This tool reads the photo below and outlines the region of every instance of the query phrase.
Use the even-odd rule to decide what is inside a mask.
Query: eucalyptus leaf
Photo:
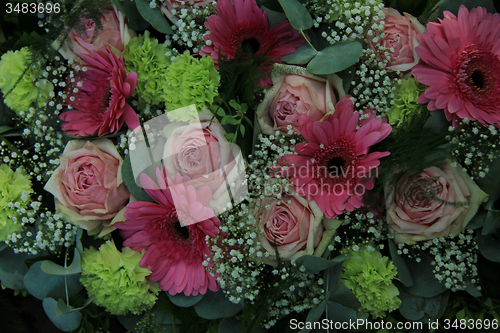
[[[317,322],[323,314],[329,301],[326,299],[323,301],[315,307],[310,310],[305,321],[310,323]],[[301,333],[307,333],[311,331],[311,329],[310,329],[305,328],[298,332]]]
[[[417,249],[416,253],[418,253],[421,261],[417,262],[414,258],[403,257],[414,283],[412,286],[405,288],[410,294],[423,297],[433,297],[438,295],[447,290],[444,284],[437,280],[433,272],[434,266],[431,264],[432,260],[422,251]]]
[[[286,15],[282,12],[278,12],[270,9],[264,6],[261,6],[261,9],[266,13],[270,29],[277,25],[283,21],[286,20]]]
[[[333,320],[335,322],[347,322],[351,321],[352,322],[357,320],[356,312],[352,309],[344,306],[340,304],[333,302],[328,302],[328,303],[326,311],[327,311],[327,315],[329,320]]]
[[[292,27],[296,30],[300,31],[304,31],[312,28],[313,24],[313,20],[308,10],[297,0],[278,0],[283,9]]]
[[[199,294],[196,296],[186,296],[182,293],[177,294],[173,296],[172,296],[168,293],[166,293],[172,303],[177,306],[182,307],[189,307],[194,305],[201,301],[204,296],[203,294]]]
[[[143,19],[141,15],[138,11],[137,7],[133,1],[116,0],[112,0],[113,3],[117,8],[120,12],[124,13],[127,18],[127,23],[130,29],[137,31],[141,31],[149,27],[150,23]]]
[[[481,208],[480,207],[478,211],[472,219],[467,225],[467,229],[477,229],[483,227],[486,218],[487,212]]]
[[[57,305],[57,301],[52,298],[45,298],[42,303],[44,308],[45,312],[54,325],[59,329],[66,332],[70,331],[75,330],[79,327],[81,322],[82,316],[80,312],[72,312],[67,314],[61,315],[57,315],[56,311]]]
[[[323,74],[330,74],[342,71],[342,70],[346,69],[358,61],[362,53],[362,44],[356,41],[351,41],[349,42],[338,43],[329,46],[318,52],[316,56],[311,60],[307,66],[307,70],[312,73],[320,75]]]
[[[57,302],[56,311],[57,315],[62,315],[68,313],[82,310],[90,304],[94,298],[94,296],[90,296],[87,300],[82,306],[78,308],[74,308],[74,307],[70,305],[66,305],[65,301],[64,300],[60,298]]]
[[[159,7],[151,8],[148,0],[135,0],[136,5],[137,9],[143,18],[153,26],[157,30],[162,33],[167,34],[173,34],[173,31],[168,20],[166,18],[162,13]]]
[[[341,255],[335,258],[329,260],[321,257],[317,257],[312,255],[304,255],[296,260],[298,266],[303,265],[309,272],[313,273],[317,273],[321,271],[325,270],[338,264],[342,262],[346,257],[345,255]]]
[[[413,285],[413,280],[406,264],[402,257],[397,253],[397,249],[393,242],[389,239],[389,248],[390,252],[393,262],[397,269],[397,275],[400,281],[407,287],[409,287]]]
[[[35,257],[25,253],[21,253],[15,254],[13,250],[9,247],[0,252],[0,280],[3,286],[10,289],[17,290],[23,289],[25,287],[23,283],[23,278],[28,271],[28,268],[24,261],[27,259]]]
[[[478,290],[476,285],[472,283],[468,283],[466,287],[466,291],[471,295],[475,297],[481,297],[482,294],[480,290]]]
[[[330,296],[329,300],[333,302],[341,305],[344,307],[355,310],[358,310],[361,305],[359,301],[352,291],[346,286],[342,283],[339,288]]]
[[[42,300],[47,297],[60,298],[66,298],[66,286],[67,284],[68,297],[74,297],[83,287],[79,281],[80,275],[62,276],[50,275],[43,272],[41,269],[42,262],[38,261],[33,264],[23,278],[23,282],[28,292],[38,299]]]
[[[296,51],[283,57],[281,60],[289,64],[305,65],[306,64],[315,56],[319,53],[308,44],[307,43],[303,45],[296,49]]]
[[[500,198],[500,177],[497,176],[500,172],[500,158],[496,157],[489,166],[489,171],[484,178],[476,178],[474,179],[477,185],[484,191],[489,195],[488,201],[485,203],[485,207],[490,208],[490,209],[494,207],[494,203]]]
[[[153,202],[154,200],[147,194],[145,190],[137,185],[132,168],[130,157],[129,153],[125,158],[123,163],[122,170],[122,177],[125,184],[128,189],[134,198],[135,198],[139,201]]]
[[[327,293],[326,297],[328,298],[336,292],[340,287],[342,285],[341,276],[342,265],[336,265],[332,267],[325,270],[324,271],[323,277],[325,282],[325,290]]]
[[[419,296],[412,295],[408,293],[401,289],[399,297],[401,300],[401,304],[399,308],[400,313],[408,320],[417,321],[423,319],[426,315],[432,319],[436,319],[439,315],[443,306],[446,307],[446,302],[442,302],[444,294],[428,298]]]
[[[426,122],[424,126],[424,130],[425,129],[438,133],[446,132],[451,124],[446,118],[446,117],[443,110],[438,110],[429,113],[429,118]]]
[[[237,314],[243,307],[243,303],[237,304],[232,303],[228,300],[222,290],[218,290],[220,291],[214,292],[210,291],[206,293],[204,297],[198,303],[194,305],[194,309],[199,316],[205,319],[210,319],[210,320],[233,316]]]
[[[41,262],[41,270],[45,273],[50,275],[67,276],[78,274],[82,271],[80,262],[81,258],[79,251],[75,249],[72,264],[68,267],[64,267],[57,264],[49,260],[45,260]]]
[[[476,238],[479,249],[482,255],[487,259],[491,261],[500,262],[500,241],[492,236],[494,235],[488,235],[478,234]]]
[[[484,223],[482,230],[482,234],[485,235],[489,234],[497,230],[500,226],[500,211],[498,210],[488,210],[485,218]]]

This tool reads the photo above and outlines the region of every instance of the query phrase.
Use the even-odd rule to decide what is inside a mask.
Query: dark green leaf
[[[341,305],[344,307],[355,310],[358,310],[361,305],[359,301],[354,294],[348,287],[343,284],[341,284],[339,288],[330,296],[329,300],[333,302]]]
[[[21,253],[15,254],[11,248],[7,248],[0,252],[0,280],[2,285],[10,289],[19,290],[24,288],[23,279],[24,275],[27,273],[28,269],[24,261],[25,259],[34,258],[34,256],[25,253]]]
[[[469,223],[467,224],[467,228],[470,229],[477,229],[483,227],[486,218],[487,212],[488,211],[482,210],[480,207],[479,210]]]
[[[328,301],[326,298],[324,301],[323,301],[315,307],[310,310],[307,317],[305,321],[308,322],[317,322],[321,316],[322,316],[325,311]],[[311,331],[310,329],[303,328],[299,333],[307,333]]]
[[[240,333],[241,331],[242,322],[238,320],[233,316],[234,317],[227,317],[222,319],[219,324],[218,329],[218,333]]]
[[[242,124],[241,126],[239,126],[240,131],[243,137],[245,134],[245,128]]]
[[[23,282],[28,292],[38,299],[42,300],[47,297],[60,298],[66,298],[66,289],[65,284],[67,282],[68,296],[72,297],[78,293],[83,287],[79,281],[80,275],[72,275],[66,277],[46,274],[41,269],[42,262],[39,261],[33,264],[23,278]]]
[[[56,312],[57,303],[55,299],[51,298],[45,298],[43,301],[43,307],[47,315],[54,325],[59,329],[63,331],[69,332],[70,331],[75,330],[79,327],[82,317],[81,312],[73,312],[66,314],[58,316]]]
[[[293,28],[299,31],[304,31],[311,28],[313,25],[313,19],[308,11],[299,1],[295,0],[278,0],[283,9],[290,23]]]
[[[329,301],[327,307],[327,315],[329,320],[333,320],[335,322],[343,322],[356,321],[357,319],[356,313],[353,309],[345,307],[343,305]]]
[[[413,285],[413,281],[410,273],[407,267],[405,262],[401,256],[397,254],[397,249],[393,242],[389,239],[389,248],[390,252],[393,262],[397,269],[397,275],[400,281],[407,287],[409,287]]]
[[[172,303],[180,307],[189,307],[194,305],[198,303],[202,299],[204,295],[200,294],[196,296],[186,296],[182,293],[177,294],[173,296],[167,293],[167,295]]]
[[[427,121],[424,126],[424,129],[430,130],[436,133],[438,133],[447,132],[449,127],[451,124],[446,118],[443,111],[441,110],[436,110],[438,111],[430,112],[429,117]]]
[[[442,302],[443,300],[443,294],[433,297],[428,298],[412,295],[400,289],[400,293],[399,297],[402,302],[399,308],[400,312],[406,319],[416,321],[421,320],[424,316],[428,315],[429,317],[434,319],[437,318],[440,313],[443,306],[446,306],[446,302]]]
[[[4,102],[3,94],[0,91],[0,125],[13,126],[17,125],[15,123],[16,113],[6,106]]]
[[[280,12],[274,11],[264,6],[261,6],[261,9],[266,13],[270,29],[272,28],[283,21],[286,20],[286,15],[282,12]]]
[[[212,320],[226,317],[230,317],[235,315],[243,308],[243,304],[235,304],[229,301],[221,289],[217,292],[207,292],[201,301],[194,305],[194,309],[199,316],[203,318]]]
[[[147,21],[157,30],[162,33],[167,34],[173,34],[173,31],[168,20],[166,18],[162,13],[159,7],[153,9],[149,5],[150,2],[147,0],[135,0],[136,5],[139,12],[143,18]]]
[[[329,74],[339,72],[349,67],[357,62],[362,53],[362,44],[356,41],[350,41],[352,42],[339,43],[329,46],[319,52],[309,63],[306,69],[312,73],[320,75],[323,74]]]
[[[482,293],[477,289],[477,285],[470,283],[468,283],[466,289],[467,292],[471,295],[475,297],[481,297]]]
[[[122,169],[122,177],[125,184],[132,195],[139,201],[144,201],[153,202],[154,200],[149,197],[145,190],[137,185],[132,168],[130,160],[130,153],[125,157]]]
[[[149,22],[143,19],[136,6],[134,2],[127,0],[112,0],[114,4],[120,12],[124,13],[127,18],[128,25],[132,30],[137,31],[141,31],[145,29],[150,26]]]
[[[342,265],[336,265],[332,267],[325,270],[324,271],[323,277],[325,282],[325,286],[327,293],[326,297],[328,298],[329,297],[337,291],[341,286],[342,285],[341,278]]]
[[[483,256],[488,260],[496,262],[500,262],[500,241],[492,236],[494,235],[488,235],[478,234],[476,240],[477,238],[477,243],[480,251]]]
[[[438,295],[447,290],[444,284],[439,282],[435,277],[433,271],[432,260],[422,251],[419,250],[415,252],[418,253],[421,260],[420,262],[415,262],[417,260],[406,257],[402,257],[404,260],[412,278],[414,283],[412,286],[404,288],[412,295],[424,297],[433,297]]]
[[[289,64],[305,65],[306,64],[315,56],[316,56],[318,52],[312,48],[309,44],[305,44],[296,49],[296,51],[283,57],[281,60]]]
[[[57,302],[56,311],[57,315],[61,315],[72,312],[75,312],[85,308],[86,307],[91,303],[94,297],[95,296],[91,296],[91,297],[87,299],[85,303],[80,307],[76,308],[70,305],[68,306],[63,299],[59,298]]]
[[[345,255],[341,255],[335,258],[328,260],[324,258],[310,255],[304,255],[296,260],[298,266],[302,265],[305,266],[308,271],[312,273],[317,273],[324,270],[334,266],[342,262],[346,257]]]
[[[500,226],[500,211],[496,210],[488,210],[485,218],[484,223],[482,230],[482,234],[485,235],[489,234],[497,230]]]

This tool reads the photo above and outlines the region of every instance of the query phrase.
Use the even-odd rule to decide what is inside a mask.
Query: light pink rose
[[[218,213],[223,210],[226,203],[231,201],[228,195],[228,184],[235,182],[239,183],[240,173],[237,167],[237,158],[241,158],[239,147],[227,141],[224,136],[226,132],[208,109],[204,109],[198,115],[199,121],[189,123],[179,122],[166,126],[163,132],[167,140],[163,149],[163,160],[169,174],[174,175],[178,173],[183,177],[188,176],[196,188],[208,186],[212,192],[212,200],[209,207]]]
[[[368,46],[374,50],[376,45],[383,46],[389,50],[393,48],[394,52],[390,52],[390,59],[387,64],[387,68],[404,72],[408,71],[420,61],[420,58],[415,51],[416,46],[420,45],[417,39],[417,35],[426,31],[425,27],[418,21],[418,19],[405,12],[403,17],[397,10],[391,8],[384,8],[385,17],[384,22],[385,22],[384,29],[385,36],[380,38],[376,43],[373,43],[372,38],[369,38]]]
[[[279,206],[277,199],[268,197],[263,200],[260,208],[256,213],[257,225],[264,231],[259,240],[263,249],[265,249],[270,255],[266,260],[269,264],[276,265],[275,249],[274,245],[275,243],[281,259],[288,260],[296,259],[307,254],[312,255],[322,239],[324,229],[323,222],[323,214],[315,202],[305,199],[294,192],[289,195],[284,195],[281,200]]]
[[[96,22],[92,19],[82,18],[82,24],[85,29],[84,33],[79,33],[73,29],[69,33],[68,38],[71,42],[64,45],[59,51],[65,59],[74,59],[82,55],[91,56],[91,52],[95,52],[102,56],[107,56],[103,46],[107,45],[114,54],[121,55],[130,39],[136,36],[135,32],[129,28],[125,22],[125,16],[113,5],[109,12],[101,16],[102,29],[97,33],[97,37],[92,41],[96,27]],[[52,46],[57,49],[59,48],[57,43]]]
[[[126,204],[129,199],[129,192],[122,180],[121,171],[123,161],[112,142],[104,138],[93,141],[77,140],[69,141],[60,159],[59,167],[55,170],[44,189],[54,195],[57,211],[66,215],[71,222],[89,231],[94,230],[94,232],[101,231],[101,235],[113,230],[108,224]],[[104,230],[96,230],[102,225]]]
[[[334,106],[338,100],[345,95],[342,86],[342,82],[340,78],[333,74],[325,78],[313,75],[307,72],[302,68],[294,66],[284,66],[282,65],[277,67],[282,69],[279,75],[273,75],[273,86],[266,94],[264,99],[257,108],[257,117],[262,132],[269,135],[274,134],[276,130],[286,133],[288,132],[287,126],[298,127],[298,120],[301,114],[317,120],[321,120],[326,114],[334,111]],[[301,75],[293,74],[287,74],[287,72],[299,72]]]
[[[416,177],[403,180],[397,188],[401,191],[399,196],[395,196],[396,190],[389,191],[389,186],[385,187],[386,195],[387,221],[390,227],[395,231],[395,243],[414,244],[418,241],[459,234],[466,226],[476,213],[480,204],[486,200],[487,194],[482,191],[461,167],[455,167],[448,163],[426,169]]]
[[[178,19],[178,15],[181,8],[202,6],[206,4],[214,2],[216,0],[165,0],[164,5],[160,8],[164,14],[171,22],[175,23]],[[176,15],[172,14],[172,9],[176,9]]]

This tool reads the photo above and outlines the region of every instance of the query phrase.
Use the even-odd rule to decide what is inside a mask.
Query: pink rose
[[[108,224],[126,204],[129,199],[129,192],[122,180],[121,171],[123,161],[112,142],[107,139],[99,139],[94,141],[74,140],[68,142],[63,153],[60,158],[60,163],[43,189],[54,195],[57,210],[67,216],[71,222],[89,231],[93,230],[104,224],[101,233],[103,235],[113,230]]]
[[[414,244],[418,241],[459,234],[466,226],[476,213],[480,204],[486,200],[487,194],[482,191],[461,167],[453,167],[449,162],[440,166],[434,166],[426,169],[416,177],[403,180],[398,187],[401,192],[399,196],[395,196],[395,190],[390,191],[386,185],[386,197],[387,221],[390,227],[395,231],[395,243]]]
[[[417,39],[417,35],[426,31],[425,27],[415,17],[405,12],[403,17],[397,10],[391,8],[384,8],[385,18],[384,32],[385,36],[380,38],[374,43],[371,37],[367,45],[374,50],[376,45],[385,47],[387,50],[394,49],[390,54],[390,59],[387,65],[387,69],[398,70],[403,72],[408,71],[420,61],[420,58],[415,51],[416,46],[420,45]]]
[[[167,125],[163,132],[167,140],[163,149],[163,160],[169,174],[174,175],[178,173],[184,177],[189,177],[195,187],[208,186],[212,192],[212,200],[208,207],[219,213],[224,209],[226,203],[231,201],[228,195],[228,185],[233,183],[242,183],[241,175],[244,180],[244,170],[240,170],[236,165],[242,165],[239,147],[227,141],[224,136],[226,132],[218,122],[208,110],[204,109],[198,115],[199,121],[191,122],[178,122]],[[234,187],[230,187],[232,191],[237,190],[238,184]],[[234,198],[235,191],[231,194]]]
[[[195,7],[202,6],[206,4],[214,2],[216,0],[164,0],[164,6],[161,7],[161,9],[164,14],[171,22],[176,23],[178,15],[181,8],[190,7]],[[177,10],[176,15],[172,14],[173,9]]]
[[[101,16],[101,21],[103,28],[97,33],[97,37],[93,41],[96,24],[93,19],[82,18],[82,23],[85,30],[83,33],[79,33],[73,29],[69,32],[68,38],[72,43],[66,42],[64,46],[58,49],[65,59],[74,59],[82,55],[91,56],[91,52],[95,52],[102,56],[107,56],[103,46],[107,45],[114,54],[121,55],[130,39],[136,36],[135,32],[129,28],[125,22],[125,16],[113,5],[109,12]],[[57,50],[59,46],[57,43],[53,45]]]
[[[288,132],[287,126],[298,127],[298,120],[301,115],[307,116],[316,120],[320,120],[328,113],[334,112],[334,104],[345,95],[340,78],[334,74],[324,78],[307,73],[304,68],[300,68],[295,66],[278,66],[278,68],[284,69],[283,74],[277,76],[273,76],[273,82],[274,86],[267,92],[264,99],[257,108],[257,115],[260,127],[262,132],[269,135],[274,134],[276,130],[286,133]],[[285,72],[299,72],[300,75],[292,74],[288,74]]]
[[[278,206],[278,199],[266,197],[262,202],[260,208],[256,213],[257,225],[264,231],[260,238],[261,247],[271,254],[266,260],[269,264],[276,265],[276,260],[274,243],[275,242],[281,259],[288,260],[296,259],[307,254],[311,255],[315,252],[315,248],[319,245],[323,235],[324,227],[322,222],[323,218],[323,214],[315,202],[306,199],[293,192],[292,194],[283,196]]]

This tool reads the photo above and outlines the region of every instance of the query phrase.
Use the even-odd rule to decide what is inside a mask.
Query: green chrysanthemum
[[[186,51],[183,55],[177,56],[167,70],[166,77],[167,81],[164,90],[167,111],[171,111],[188,105],[195,104],[198,110],[211,105],[218,94],[218,88],[220,84],[220,76],[214,65],[213,61],[211,57],[204,56],[200,58],[195,58]]]
[[[355,295],[361,303],[360,312],[368,312],[376,318],[385,316],[385,311],[392,311],[398,308],[402,301],[398,298],[399,292],[397,288],[392,282],[397,273],[396,267],[388,257],[383,257],[379,251],[369,251],[366,246],[358,250],[360,251],[351,252],[349,257],[343,262],[342,273],[342,281]]]
[[[3,94],[6,95],[4,100],[7,106],[17,112],[22,111],[27,111],[31,105],[40,106],[49,100],[49,95],[54,89],[53,84],[42,76],[43,68],[35,63],[28,68],[30,60],[30,52],[28,47],[23,47],[20,51],[9,51],[2,55],[0,62],[0,88]]]
[[[172,54],[172,51],[166,47],[158,43],[158,40],[150,37],[150,33],[146,30],[145,33],[134,38],[128,44],[124,56],[124,62],[127,73],[136,72],[138,77],[135,95],[146,102],[153,104],[158,104],[165,101],[164,98],[163,88],[165,84],[167,67],[171,64],[169,53]]]
[[[425,110],[425,107],[417,103],[417,99],[426,88],[414,78],[412,77],[407,79],[403,79],[395,94],[394,101],[395,103],[387,113],[390,125],[400,125],[422,110]]]
[[[17,169],[16,172],[12,171],[9,166],[5,164],[0,164],[0,241],[5,241],[9,235],[15,232],[19,232],[22,228],[20,215],[27,207],[30,201],[30,195],[33,191],[31,182],[28,175],[21,169]]]
[[[94,297],[93,303],[106,308],[110,313],[118,315],[124,315],[129,311],[135,314],[138,314],[150,308],[155,304],[159,290],[158,284],[151,282],[145,278],[152,272],[145,268],[140,267],[139,264],[143,254],[135,251],[127,247],[122,248],[122,252],[118,251],[113,241],[111,240],[105,243],[97,250],[93,247],[84,250],[82,260],[82,275],[80,280],[87,290],[88,294]]]

